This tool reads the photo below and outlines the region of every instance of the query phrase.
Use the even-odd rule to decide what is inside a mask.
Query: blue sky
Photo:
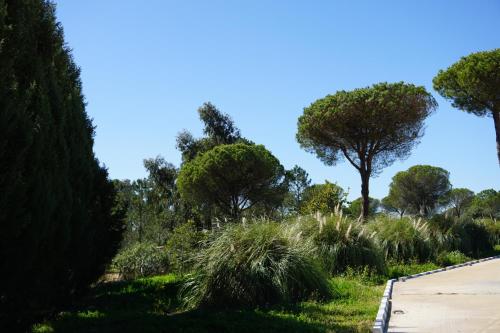
[[[187,129],[199,137],[202,127],[195,110],[205,101],[211,101],[222,111],[230,114],[245,137],[264,145],[289,169],[296,163],[307,170],[314,182],[333,181],[350,191],[351,200],[360,196],[360,179],[355,169],[346,162],[333,167],[325,166],[313,155],[301,150],[295,139],[297,120],[304,107],[327,94],[382,82],[404,81],[426,86],[440,104],[437,112],[427,120],[426,134],[407,160],[395,163],[371,181],[371,196],[381,198],[387,194],[391,176],[416,164],[428,164],[442,167],[450,171],[452,185],[479,191],[486,188],[500,189],[500,177],[496,153],[492,118],[480,118],[454,109],[432,89],[432,79],[436,73],[469,53],[500,47],[500,1],[431,1],[283,1],[246,1],[84,0],[57,0],[57,15],[64,28],[66,39],[82,72],[84,91],[88,104],[87,111],[97,127],[94,149],[98,158],[108,167],[111,178],[134,179],[147,175],[141,163],[144,158],[160,155],[179,166],[180,154],[175,148],[175,137],[180,130]]]

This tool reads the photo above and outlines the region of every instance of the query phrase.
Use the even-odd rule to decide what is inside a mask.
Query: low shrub
[[[255,306],[262,306],[275,303],[290,302],[311,298],[320,299],[330,297],[332,293],[330,284],[325,274],[312,258],[313,246],[307,239],[302,238],[298,230],[288,225],[271,222],[254,222],[249,224],[227,225],[220,233],[207,242],[207,246],[202,248],[196,258],[195,273],[188,278],[181,293],[183,299],[187,307],[203,306],[210,307]]]
[[[459,251],[453,251],[449,252],[444,252],[439,255],[436,259],[436,263],[441,266],[448,266],[455,265],[467,262],[471,260],[471,258],[465,255],[461,252]]]
[[[359,221],[343,216],[341,211],[326,217],[318,213],[314,218],[305,216],[297,220],[297,223],[304,236],[311,239],[315,246],[315,255],[323,264],[326,270],[332,274],[344,273],[348,267],[355,270],[365,269],[366,268],[377,273],[385,273],[385,265],[383,256],[380,250],[374,241],[373,237]]]
[[[123,250],[114,258],[112,265],[125,279],[129,279],[165,273],[167,271],[169,264],[168,256],[164,249],[151,243],[137,243]]]
[[[410,262],[412,261],[425,262],[431,259],[433,255],[428,227],[427,223],[420,219],[417,220],[408,218],[396,219],[381,216],[369,223],[368,227],[370,231],[374,232],[375,238],[383,252],[386,260],[393,260],[399,262]]]

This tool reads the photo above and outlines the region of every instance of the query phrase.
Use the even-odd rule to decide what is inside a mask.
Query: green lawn
[[[376,314],[384,286],[362,281],[361,279],[340,277],[331,279],[337,294],[334,300],[324,303],[304,302],[294,306],[282,306],[263,309],[233,310],[203,310],[181,311],[176,296],[180,283],[174,275],[167,275],[126,282],[113,282],[100,285],[93,289],[87,299],[73,309],[60,314],[51,321],[35,325],[33,332],[191,332],[195,333],[212,332],[330,332],[368,332]]]

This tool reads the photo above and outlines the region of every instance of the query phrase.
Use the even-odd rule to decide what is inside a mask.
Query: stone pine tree
[[[391,164],[396,160],[406,158],[423,133],[424,121],[435,108],[437,104],[432,96],[422,87],[401,82],[399,83],[380,83],[366,88],[356,89],[352,91],[341,91],[316,101],[304,109],[304,114],[298,119],[298,128],[297,139],[303,148],[314,153],[327,165],[334,165],[344,158],[361,174],[361,193],[363,200],[362,216],[366,218],[369,213],[369,179]]]
[[[181,196],[184,200],[198,204],[208,204],[216,207],[216,215],[234,221],[239,221],[243,213],[258,204],[269,202],[281,202],[287,190],[287,185],[285,181],[285,171],[279,160],[275,157],[262,145],[249,145],[242,143],[220,145],[197,157],[191,161],[183,164],[177,179],[177,183]]]
[[[491,51],[481,52],[471,54],[463,58],[445,70],[441,70],[433,80],[434,85],[434,89],[438,91],[440,95],[452,101],[452,105],[461,110],[480,116],[492,116],[494,123],[496,138],[497,157],[500,164],[500,48]]]
[[[48,313],[77,296],[102,274],[106,265],[114,254],[120,241],[122,212],[114,209],[116,192],[108,179],[107,170],[100,166],[93,153],[93,126],[86,113],[79,72],[64,41],[62,28],[56,21],[52,2],[37,0],[0,0],[0,235],[0,331],[18,331],[19,327],[3,327],[27,324],[31,318]]]
[[[474,192],[466,188],[453,188],[443,200],[445,205],[453,215],[459,218],[463,215],[472,202],[474,198]]]
[[[422,216],[428,216],[432,214],[446,198],[449,194],[451,187],[449,179],[449,172],[443,168],[427,165],[415,165],[404,171],[398,172],[392,179],[389,192],[393,202],[396,202],[399,207],[404,207],[410,213]]]

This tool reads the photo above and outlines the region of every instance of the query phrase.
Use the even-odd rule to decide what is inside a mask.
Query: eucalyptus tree
[[[181,151],[183,163],[189,161],[201,154],[219,145],[226,144],[233,144],[238,142],[251,143],[242,137],[239,130],[230,116],[223,113],[210,102],[205,102],[198,110],[199,117],[204,126],[203,131],[205,136],[200,138],[196,138],[189,132],[185,130],[179,133],[177,137],[177,149]]]
[[[299,166],[295,165],[292,169],[286,171],[286,180],[288,187],[288,192],[285,198],[284,204],[285,208],[291,213],[295,213],[296,214],[300,212],[300,208],[303,201],[304,194],[306,190],[310,187],[311,181],[307,172]]]
[[[369,213],[369,181],[371,177],[376,175],[396,160],[406,158],[423,135],[424,121],[437,106],[436,100],[422,87],[400,82],[398,83],[380,83],[369,87],[357,89],[350,91],[339,91],[333,95],[329,95],[316,101],[304,109],[304,114],[298,119],[298,128],[297,139],[303,149],[315,153],[326,165],[334,165],[345,158],[359,172],[361,179],[361,193],[363,200],[363,217],[367,217]]]
[[[434,88],[445,98],[451,100],[454,107],[481,117],[488,116],[492,116],[494,123],[496,138],[497,156],[500,164],[500,48],[494,50],[474,53],[462,58],[457,62],[445,70],[441,70],[433,80]]]

